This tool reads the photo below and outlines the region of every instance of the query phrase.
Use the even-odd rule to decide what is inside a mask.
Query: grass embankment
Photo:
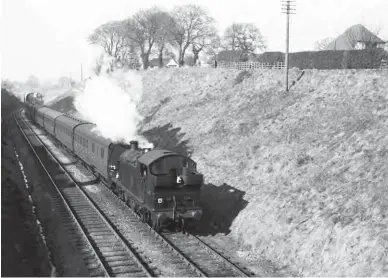
[[[225,182],[246,192],[245,198],[249,203],[233,222],[231,236],[238,239],[249,260],[263,256],[290,266],[303,275],[346,276],[388,276],[387,255],[388,241],[388,72],[373,70],[307,71],[300,81],[286,94],[283,89],[283,73],[274,71],[263,71],[237,78],[239,71],[218,69],[172,69],[143,73],[144,93],[140,108],[144,115],[154,114],[143,130],[171,123],[176,127],[181,127],[193,150],[193,157],[199,164],[199,170],[205,174],[206,181],[219,185]],[[291,71],[291,80],[296,79],[300,72]]]

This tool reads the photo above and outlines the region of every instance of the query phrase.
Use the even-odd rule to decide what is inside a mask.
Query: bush
[[[379,68],[382,59],[388,55],[383,49],[375,48],[377,49],[354,50],[328,51],[314,51],[290,53],[289,57],[290,59],[290,67],[297,67],[301,69],[364,69]]]
[[[379,68],[382,59],[388,59],[388,52],[376,47],[375,49],[355,50],[346,50],[334,51],[330,50],[324,51],[310,51],[290,53],[289,56],[289,64],[290,68],[296,67],[302,70],[305,69],[364,69]],[[263,63],[268,63],[273,64],[279,62],[284,62],[285,58],[285,54],[281,52],[266,52],[259,55],[256,61]]]
[[[264,63],[268,63],[273,64],[279,62],[284,62],[285,58],[285,54],[281,52],[267,52],[260,54],[257,59],[258,62]]]
[[[248,78],[252,76],[252,73],[246,70],[242,71],[236,76],[236,77],[234,85],[236,85],[242,83],[245,78]]]

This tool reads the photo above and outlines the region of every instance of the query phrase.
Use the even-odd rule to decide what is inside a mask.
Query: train
[[[189,157],[165,149],[153,148],[140,148],[138,141],[134,140],[128,143],[114,142],[94,132],[95,124],[52,109],[44,105],[40,96],[35,93],[30,93],[25,97],[26,111],[30,119],[44,130],[64,147],[72,152],[80,162],[92,172],[97,178],[101,180],[136,213],[141,217],[142,221],[148,224],[157,231],[168,229],[185,232],[188,223],[201,220],[203,211],[199,204],[202,189],[204,181],[203,175],[197,171],[197,164]]]

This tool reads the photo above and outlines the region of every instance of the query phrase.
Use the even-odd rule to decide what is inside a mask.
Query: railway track
[[[246,269],[236,264],[218,252],[196,236],[191,234],[171,233],[163,232],[162,236],[172,245],[194,264],[200,267],[201,271],[209,277],[248,277],[255,274],[250,272]]]
[[[190,234],[186,235],[174,233],[158,233],[149,226],[140,221],[140,217],[136,214],[115,194],[109,189],[107,184],[97,181],[93,183],[94,175],[82,166],[83,170],[81,171],[88,181],[88,185],[97,187],[99,190],[88,190],[88,186],[82,186],[82,190],[83,196],[96,206],[101,215],[109,219],[105,220],[121,234],[125,235],[126,240],[128,245],[130,245],[133,251],[143,255],[145,261],[149,269],[153,270],[153,275],[172,276],[205,276],[219,277],[223,276],[232,277],[246,277],[254,275],[247,270],[233,263],[227,258],[223,256],[196,236]],[[47,150],[60,165],[62,163],[52,154],[59,152],[52,146],[49,148],[45,146]],[[104,195],[114,206],[116,212],[112,215],[112,206],[106,205],[101,195]],[[131,230],[126,229],[123,220],[125,214],[125,221],[131,224]],[[167,254],[162,258],[152,255],[158,253]],[[64,171],[71,177],[71,171],[62,166]],[[165,268],[173,268],[177,270],[172,274]],[[76,200],[78,195],[69,195],[69,199]],[[106,241],[103,232],[98,239]],[[87,213],[80,213],[87,218],[91,216]],[[30,129],[32,133],[36,133],[32,127]],[[39,139],[45,145],[41,138],[36,134]],[[113,245],[109,244],[105,248],[108,248]],[[143,248],[145,244],[148,248]],[[23,116],[26,121],[28,120]]]
[[[40,140],[20,115],[20,119],[14,114],[15,121],[52,183],[57,194],[54,195],[55,200],[55,204],[58,208],[62,217],[64,226],[68,229],[70,234],[74,236],[77,246],[81,251],[85,263],[91,276],[128,276],[135,277],[154,276],[144,265],[144,264],[126,243],[95,206],[61,166],[53,162],[53,157],[38,154],[36,139],[35,144],[31,143],[33,137]],[[46,148],[42,142],[41,147]]]

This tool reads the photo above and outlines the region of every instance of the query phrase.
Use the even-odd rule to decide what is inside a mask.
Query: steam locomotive
[[[202,216],[202,210],[198,205],[203,183],[203,175],[197,172],[196,163],[188,157],[163,149],[140,149],[137,141],[131,141],[130,144],[112,142],[92,131],[97,125],[76,118],[49,108],[43,105],[42,98],[32,93],[26,96],[25,100],[28,114],[31,120],[43,128],[66,148],[76,155],[79,160],[100,179],[104,181],[114,193],[118,196],[138,214],[144,222],[152,226],[157,231],[163,228],[171,228],[185,232],[188,221],[199,220]]]

